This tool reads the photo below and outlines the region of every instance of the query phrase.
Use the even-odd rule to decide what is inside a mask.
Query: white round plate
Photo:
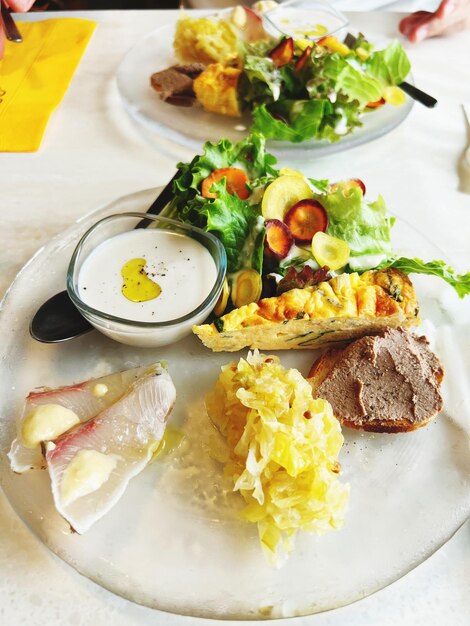
[[[467,383],[470,372],[469,303],[460,301],[446,285],[434,278],[417,277],[416,286],[426,320],[424,329],[445,366],[445,409],[428,427],[405,435],[376,435],[344,430],[346,441],[340,457],[343,468],[342,480],[350,484],[352,494],[344,528],[320,537],[299,532],[296,548],[283,568],[275,570],[265,562],[254,527],[237,519],[240,500],[223,481],[221,466],[210,458],[208,451],[212,430],[204,408],[204,396],[214,385],[220,367],[241,354],[212,354],[194,336],[162,349],[137,349],[118,344],[94,331],[68,343],[53,345],[38,344],[29,337],[28,324],[35,310],[48,297],[64,288],[66,271],[73,248],[84,231],[98,219],[117,212],[146,210],[156,195],[156,190],[148,190],[120,199],[81,220],[42,249],[21,271],[5,299],[1,316],[0,438],[2,486],[15,511],[50,549],[84,575],[116,593],[138,603],[176,613],[215,618],[260,619],[310,614],[342,606],[372,593],[404,575],[446,542],[466,519],[470,511],[470,403]],[[175,452],[148,466],[130,485],[118,504],[84,535],[73,534],[53,506],[47,472],[38,470],[17,476],[10,470],[6,455],[15,430],[15,418],[27,393],[35,387],[65,385],[159,359],[166,359],[177,389],[177,402],[169,423],[184,434],[184,441]],[[405,223],[397,220],[395,238],[399,252],[419,254],[423,258],[440,258],[442,253]],[[316,355],[310,351],[278,352],[284,366],[295,366],[306,374]]]
[[[244,138],[251,123],[249,113],[243,118],[232,118],[209,113],[197,107],[180,107],[163,102],[157,93],[150,85],[150,76],[157,71],[162,70],[178,62],[173,53],[174,25],[168,25],[160,28],[150,34],[133,47],[122,60],[117,72],[117,86],[125,107],[131,117],[137,121],[151,140],[162,137],[199,153],[206,140],[217,142],[223,137],[235,142]],[[334,143],[326,141],[309,140],[299,144],[282,141],[267,141],[269,151],[280,157],[322,156],[345,150],[373,140],[389,132],[405,120],[413,105],[413,100],[407,96],[403,106],[395,107],[387,104],[379,109],[363,114],[363,127],[355,129],[353,133]]]

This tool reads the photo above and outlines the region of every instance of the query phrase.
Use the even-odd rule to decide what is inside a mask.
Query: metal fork
[[[5,32],[7,39],[13,42],[19,43],[23,42],[21,34],[18,29],[8,9],[2,0],[1,1],[1,20],[3,24],[3,28]]]

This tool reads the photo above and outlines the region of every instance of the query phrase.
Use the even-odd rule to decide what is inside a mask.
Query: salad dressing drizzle
[[[146,262],[145,258],[134,258],[125,263],[122,268],[121,273],[123,280],[123,284],[121,290],[123,295],[129,300],[133,302],[143,302],[155,299],[161,294],[161,286],[149,278],[145,270]]]

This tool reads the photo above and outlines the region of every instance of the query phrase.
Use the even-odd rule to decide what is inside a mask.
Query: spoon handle
[[[433,108],[437,103],[437,99],[426,93],[421,90],[413,85],[406,82],[401,82],[398,86],[409,96],[420,103],[429,108]]]
[[[169,203],[173,196],[173,183],[180,174],[179,170],[178,170],[164,188],[154,201],[150,206],[146,212],[152,215],[156,215],[160,214],[167,204]],[[152,220],[144,219],[137,224],[135,228],[146,228],[150,224]]]

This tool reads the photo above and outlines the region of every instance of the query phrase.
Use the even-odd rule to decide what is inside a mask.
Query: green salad
[[[410,70],[410,62],[401,44],[396,41],[383,50],[374,51],[372,46],[361,34],[350,47],[331,36],[314,43],[290,38],[283,38],[273,47],[272,42],[262,41],[245,45],[242,57],[243,70],[239,83],[239,93],[245,107],[251,110],[253,118],[252,130],[261,132],[266,138],[299,142],[312,138],[336,141],[362,124],[363,114],[370,112],[388,102],[397,105],[403,104],[405,100],[404,94],[396,86],[405,80]]]
[[[273,37],[263,28],[262,17],[247,7],[239,7],[226,19],[181,17],[176,26],[174,46],[179,63],[152,75],[151,84],[163,100],[174,105],[190,106],[197,103],[208,112],[237,118],[248,112],[252,119],[251,131],[262,133],[266,138],[297,143],[312,139],[334,142],[361,126],[366,115],[377,115],[374,111],[383,106],[403,105],[407,98],[399,86],[407,77],[411,68],[406,52],[397,40],[379,51],[360,33],[356,36],[349,34],[343,42],[331,34],[316,40],[306,39],[304,35]]]
[[[255,133],[235,145],[225,138],[217,143],[206,142],[203,154],[186,163],[178,164],[179,174],[173,184],[173,198],[166,210],[166,215],[211,232],[221,240],[227,252],[228,268],[227,300],[230,292],[231,306],[237,307],[270,295],[276,295],[288,289],[310,285],[332,277],[335,273],[362,272],[371,269],[397,268],[407,274],[416,273],[438,276],[451,285],[461,298],[470,293],[470,273],[458,275],[441,260],[424,261],[418,258],[398,257],[393,250],[391,240],[394,218],[388,215],[385,200],[380,196],[374,201],[366,200],[364,183],[357,179],[335,182],[308,178],[298,171],[276,168],[276,158],[266,151],[264,136]]]

